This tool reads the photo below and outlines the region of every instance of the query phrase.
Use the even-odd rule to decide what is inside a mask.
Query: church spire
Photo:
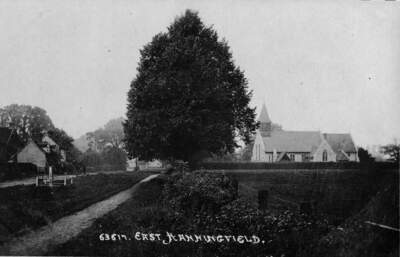
[[[270,123],[271,121],[269,117],[265,103],[263,103],[260,115],[258,120],[259,120],[260,123]]]
[[[272,127],[272,123],[269,117],[265,103],[263,103],[263,104],[260,115],[258,120],[260,123],[259,131],[263,137],[268,137],[271,135]]]

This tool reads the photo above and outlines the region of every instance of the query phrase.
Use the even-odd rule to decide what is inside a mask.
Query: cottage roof
[[[260,115],[258,120],[261,122],[266,123],[271,122],[271,121],[268,114],[267,109],[265,104],[263,104]]]
[[[45,142],[51,146],[56,146],[57,144],[52,138],[47,135],[46,135],[42,138],[42,142]]]
[[[47,154],[35,141],[31,138],[29,138],[25,146],[19,150],[18,154],[22,152],[22,150],[23,152],[25,148],[30,147],[34,147],[36,148],[46,155]]]
[[[320,144],[322,140],[321,135],[319,131],[273,131],[269,137],[263,137],[263,140],[266,152],[272,152],[275,150],[278,152],[313,152]]]
[[[327,133],[323,135],[331,147],[333,151],[337,154],[342,150],[345,152],[356,152],[356,148],[352,139],[351,135],[347,133],[348,134],[341,134]]]

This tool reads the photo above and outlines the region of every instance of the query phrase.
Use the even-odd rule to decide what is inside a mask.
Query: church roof
[[[316,131],[273,131],[269,137],[263,137],[264,147],[265,145],[265,152],[272,152],[275,150],[278,152],[311,152],[315,151],[320,144],[322,140],[320,132]]]
[[[328,143],[331,147],[334,152],[338,154],[342,149],[345,152],[356,152],[356,148],[350,134],[343,134],[325,133],[324,136]]]
[[[267,109],[265,104],[263,104],[260,115],[258,121],[265,123],[270,122],[271,122],[271,121],[268,114]]]
[[[342,151],[339,151],[336,155],[336,160],[339,161],[349,161],[349,159],[347,155],[344,151],[340,150]]]

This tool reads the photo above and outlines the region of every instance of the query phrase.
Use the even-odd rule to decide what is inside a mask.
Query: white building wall
[[[302,155],[300,154],[295,154],[295,160],[293,161],[298,162],[302,162]]]
[[[266,162],[274,162],[273,155],[272,153],[266,153]]]

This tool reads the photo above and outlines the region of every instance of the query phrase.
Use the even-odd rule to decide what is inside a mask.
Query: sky
[[[400,136],[400,1],[385,1],[381,0],[293,1],[227,1],[119,1],[89,0],[73,1],[43,0],[0,0],[0,108],[13,103],[39,106],[46,110],[56,126],[64,129],[67,133],[76,138],[105,124],[108,120],[125,115],[129,87],[136,74],[136,68],[140,57],[139,50],[159,32],[165,32],[173,20],[187,9],[197,10],[203,22],[216,30],[220,38],[225,38],[231,49],[235,63],[244,71],[253,95],[251,105],[260,111],[262,103],[266,104],[271,120],[289,130],[318,130],[322,132],[351,133],[356,144],[360,146],[389,143]]]

